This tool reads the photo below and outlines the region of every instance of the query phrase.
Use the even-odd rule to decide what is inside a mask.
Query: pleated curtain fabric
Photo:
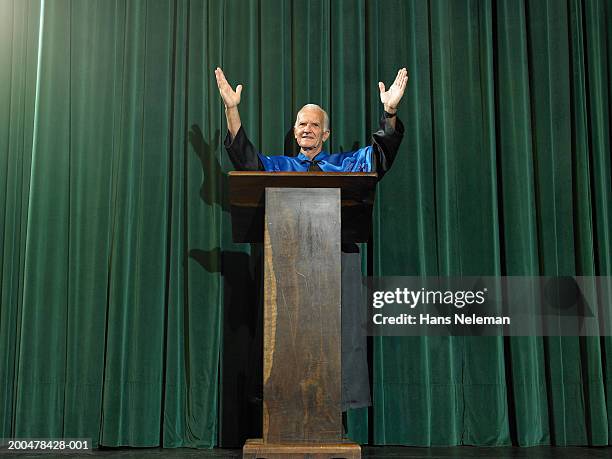
[[[232,243],[226,174],[232,168],[222,145],[226,122],[212,71],[220,65],[232,84],[244,84],[240,113],[252,142],[266,154],[283,154],[296,111],[307,102],[327,108],[331,121],[330,151],[345,151],[367,143],[382,113],[376,82],[390,83],[399,67],[407,66],[411,78],[399,112],[407,131],[395,164],[378,187],[369,271],[376,275],[612,275],[611,91],[612,71],[612,3],[608,0],[453,1],[275,0],[0,0],[0,437],[88,437],[98,446],[229,447],[258,432],[256,347],[261,319],[258,308],[260,247]],[[611,338],[473,337],[372,338],[373,408],[348,412],[349,436],[362,443],[408,445],[606,445],[610,443],[612,348]]]

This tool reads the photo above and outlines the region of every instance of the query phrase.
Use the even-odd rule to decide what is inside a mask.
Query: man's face
[[[324,117],[322,112],[315,108],[304,108],[298,114],[296,124],[294,128],[294,135],[298,144],[303,151],[317,151],[322,149],[322,144],[326,141],[329,136],[329,131],[324,131]]]

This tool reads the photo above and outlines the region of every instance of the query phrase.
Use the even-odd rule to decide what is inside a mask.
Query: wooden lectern
[[[243,458],[255,459],[298,458],[361,458],[360,445],[342,440],[341,392],[341,242],[366,242],[371,232],[371,217],[377,178],[375,173],[271,172],[229,172],[233,238],[235,242],[264,242],[264,298],[263,439],[246,440],[243,450]]]

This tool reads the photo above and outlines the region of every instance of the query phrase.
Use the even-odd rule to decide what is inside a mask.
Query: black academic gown
[[[341,278],[342,284],[341,301],[342,307],[341,311],[342,329],[341,343],[342,397],[342,410],[345,411],[349,408],[358,408],[371,405],[369,377],[367,359],[367,338],[365,332],[366,309],[361,270],[361,255],[357,244],[343,243],[341,258]],[[403,137],[404,127],[398,117],[395,130],[384,117],[380,124],[380,129],[372,134],[373,158],[373,172],[377,172],[379,181],[392,165]],[[254,147],[247,137],[245,130],[241,127],[232,142],[229,131],[223,143],[236,170],[245,171],[265,171]],[[309,171],[320,171],[315,158],[310,167]]]

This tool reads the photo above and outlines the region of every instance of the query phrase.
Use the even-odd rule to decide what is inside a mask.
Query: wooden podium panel
[[[375,187],[378,179],[376,173],[311,172],[235,172],[229,172],[230,203],[232,216],[232,232],[234,242],[263,242],[265,203],[265,190],[269,188],[339,188],[341,193],[341,210],[342,218],[341,229],[343,242],[367,242],[372,230],[371,218],[375,195]]]
[[[260,439],[247,440],[243,448],[243,459],[361,459],[361,449],[358,444],[350,442],[343,442],[323,444],[266,444]]]
[[[340,188],[266,188],[265,202],[264,257],[265,292],[264,297],[264,399],[263,444],[287,444],[340,442],[342,437],[341,406],[341,309],[341,251]]]

